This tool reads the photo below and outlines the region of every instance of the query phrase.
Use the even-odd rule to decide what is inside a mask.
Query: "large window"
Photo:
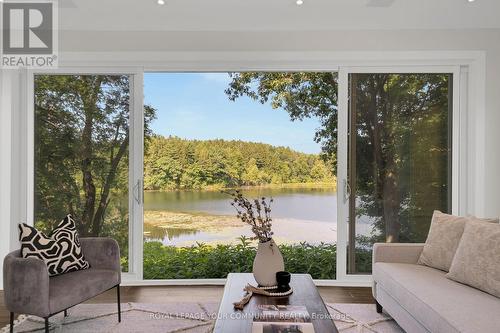
[[[191,279],[224,278],[228,272],[251,272],[256,245],[249,227],[237,219],[228,191],[240,190],[249,198],[273,198],[272,210],[274,238],[282,250],[287,271],[311,274],[315,279],[366,280],[371,271],[371,251],[374,242],[421,242],[426,239],[433,211],[453,212],[457,206],[456,186],[457,171],[457,72],[439,67],[427,73],[406,68],[403,72],[379,72],[369,69],[341,68],[339,72],[148,73],[116,74],[34,74],[34,166],[34,224],[45,231],[50,231],[67,214],[74,215],[80,236],[107,236],[115,238],[120,244],[123,269],[129,278],[148,279]],[[144,77],[144,92],[140,81]]]
[[[251,228],[238,219],[227,191],[241,190],[250,199],[273,198],[272,210],[274,238],[283,251],[288,271],[299,273],[309,273],[317,279],[335,279],[337,226],[336,173],[337,74],[326,72],[248,72],[241,73],[145,73],[145,101],[155,115],[145,142],[144,173],[145,197],[144,216],[144,279],[200,278],[225,278],[228,272],[251,272],[256,242],[251,240]]]
[[[123,261],[123,270],[127,271],[129,228],[128,186],[129,182],[129,121],[130,77],[126,75],[36,75],[34,79],[35,115],[34,166],[35,166],[34,217],[36,226],[48,232],[52,230],[65,215],[72,214],[77,222],[78,231],[81,236],[111,236],[119,242]]]

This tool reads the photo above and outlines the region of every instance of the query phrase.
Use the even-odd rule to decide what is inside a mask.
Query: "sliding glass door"
[[[122,270],[127,273],[135,270],[128,264],[133,254],[131,247],[134,227],[131,222],[131,217],[141,206],[140,198],[141,192],[140,183],[141,175],[133,172],[134,156],[142,156],[132,153],[134,137],[142,140],[142,133],[133,133],[141,129],[142,122],[133,127],[134,95],[134,75],[126,74],[78,74],[33,74],[34,141],[33,166],[34,172],[33,221],[36,226],[49,233],[68,213],[74,216],[81,237],[110,236],[118,241],[122,256]]]
[[[76,216],[81,236],[111,236],[120,243],[123,270],[131,280],[223,278],[230,271],[251,271],[254,249],[249,229],[237,219],[225,191],[239,189],[250,197],[273,197],[274,237],[282,247],[288,271],[312,274],[317,279],[367,282],[371,269],[371,253],[374,242],[423,242],[427,235],[433,210],[457,213],[458,145],[459,68],[452,67],[400,68],[342,68],[338,72],[148,73],[144,82],[142,71],[90,72],[34,74],[29,85],[33,91],[33,157],[33,206],[33,223],[49,232],[68,212]],[[146,88],[146,107],[143,101],[143,82]]]
[[[452,152],[453,96],[453,71],[423,72],[374,71],[364,70],[344,71],[345,93],[344,142],[344,197],[342,201],[346,224],[344,231],[346,274],[371,274],[371,248],[375,242],[424,242],[427,236],[433,211],[438,210],[451,213],[452,205]]]

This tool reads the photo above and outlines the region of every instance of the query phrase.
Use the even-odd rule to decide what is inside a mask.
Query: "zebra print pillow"
[[[46,263],[49,276],[53,276],[65,273],[90,268],[89,264],[85,259],[83,255],[75,223],[71,215],[67,215],[52,232],[48,237],[44,234],[33,227],[26,224],[19,224],[20,239],[21,245],[21,254],[23,258],[34,257],[41,259]]]

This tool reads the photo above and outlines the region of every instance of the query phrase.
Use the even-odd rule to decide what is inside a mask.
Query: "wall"
[[[3,257],[9,250],[10,240],[8,236],[10,232],[10,177],[11,170],[10,165],[10,159],[6,158],[2,158],[0,161],[0,257]],[[11,138],[11,126],[9,101],[6,97],[10,95],[9,86],[4,83],[5,74],[3,70],[0,70],[0,156],[10,156]],[[0,265],[0,276],[3,276],[3,267]]]
[[[61,62],[65,62],[64,53],[70,52],[72,57],[79,57],[85,52],[158,52],[250,52],[258,57],[259,52],[304,51],[428,51],[477,50],[486,52],[486,90],[479,94],[485,94],[485,112],[477,112],[478,116],[468,120],[475,128],[473,132],[475,145],[467,158],[475,167],[470,169],[469,182],[479,188],[479,194],[471,193],[472,203],[468,212],[483,216],[500,216],[500,172],[500,155],[498,145],[500,141],[500,132],[497,128],[500,124],[500,29],[489,29],[485,30],[410,30],[291,32],[104,32],[97,34],[88,32],[60,31]],[[20,115],[23,108],[19,94],[21,83],[19,73],[11,71],[2,71],[0,79],[0,155],[12,157],[0,159],[0,258],[17,245],[16,238],[17,230],[16,225],[26,217],[25,190],[22,185],[26,182],[22,167],[26,165],[24,157],[19,155],[18,150],[27,136],[23,130],[25,123]],[[470,110],[473,116],[475,110]],[[19,167],[12,167],[13,163]]]

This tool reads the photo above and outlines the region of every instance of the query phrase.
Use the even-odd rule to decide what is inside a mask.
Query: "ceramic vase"
[[[284,269],[284,261],[280,251],[273,239],[266,242],[259,242],[256,256],[253,263],[253,274],[256,281],[260,286],[277,286],[276,276],[276,272],[283,271]]]

